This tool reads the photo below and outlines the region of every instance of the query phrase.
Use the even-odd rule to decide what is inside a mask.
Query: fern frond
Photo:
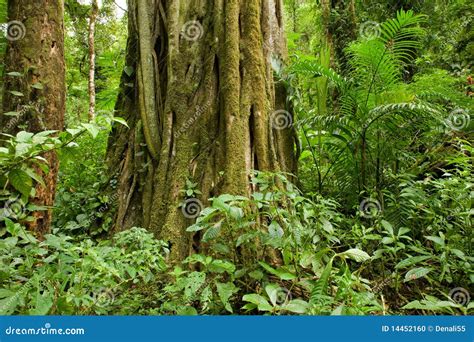
[[[301,74],[316,77],[325,77],[335,85],[339,88],[344,89],[347,85],[347,80],[341,76],[332,69],[324,66],[314,61],[303,60],[305,61],[300,61],[295,63],[291,68],[292,71]]]
[[[317,303],[320,298],[326,296],[327,294],[327,290],[329,283],[329,279],[331,274],[333,261],[334,258],[331,258],[330,260],[323,271],[320,278],[317,280],[315,285],[313,289],[312,289],[310,302],[314,304],[315,303]]]
[[[381,25],[381,35],[379,39],[391,52],[396,58],[398,60],[402,62],[409,62],[413,57],[415,51],[421,47],[420,39],[424,32],[424,31],[419,25],[426,20],[426,16],[422,15],[415,15],[412,10],[407,11],[401,10],[397,13],[397,18],[388,20]]]

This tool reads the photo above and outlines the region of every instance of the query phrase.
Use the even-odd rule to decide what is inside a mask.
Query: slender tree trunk
[[[179,260],[187,256],[192,250],[193,236],[184,229],[194,221],[179,204],[186,201],[182,191],[188,178],[197,183],[202,195],[195,199],[206,205],[208,198],[223,193],[248,195],[251,191],[250,176],[252,170],[287,171],[293,173],[296,169],[294,154],[294,132],[291,126],[291,115],[284,112],[286,97],[285,89],[273,80],[272,58],[284,60],[286,56],[281,0],[212,0],[200,1],[178,0],[143,1],[129,0],[129,34],[127,64],[116,109],[118,114],[127,120],[130,128],[117,127],[109,138],[108,163],[116,177],[119,205],[115,225],[120,230],[135,226],[147,227],[159,237],[170,242],[172,259]]]
[[[357,38],[357,20],[354,0],[321,0],[323,26],[326,36],[326,40],[331,50],[331,64],[333,68],[339,67],[343,71],[345,71],[347,67],[347,58],[344,50],[348,45],[349,43]],[[337,13],[337,15],[333,15],[333,13]]]
[[[3,103],[3,112],[16,111],[23,114],[14,121],[7,120],[7,116],[0,118],[1,130],[14,134],[20,130],[19,126],[31,132],[37,132],[45,130],[62,130],[64,123],[65,101],[65,83],[63,1],[59,0],[8,0],[8,11],[9,21],[17,23],[15,32],[12,26],[8,36],[9,40],[5,62],[5,71],[21,73],[22,77],[6,75]],[[42,156],[47,159],[49,166],[49,172],[45,174],[38,170],[44,179],[45,186],[37,185],[32,203],[44,206],[53,206],[55,194],[59,163],[56,153],[52,152]],[[37,232],[40,236],[49,230],[51,222],[51,210],[34,212],[35,221],[28,224],[30,228]],[[16,92],[20,92],[23,96],[18,96]]]
[[[95,28],[97,16],[99,10],[97,0],[92,0],[91,7],[91,11],[89,19],[89,34],[88,38],[89,48],[89,81],[88,85],[89,91],[89,113],[88,115],[89,121],[93,121],[95,117],[96,98],[95,83],[95,60],[96,56],[95,49]]]

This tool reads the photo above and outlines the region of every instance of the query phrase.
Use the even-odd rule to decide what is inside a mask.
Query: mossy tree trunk
[[[39,132],[45,130],[62,130],[64,123],[65,101],[64,25],[63,20],[64,7],[62,0],[8,0],[8,14],[10,25],[7,30],[8,46],[5,61],[5,72],[7,73],[4,86],[3,112],[19,112],[19,117],[13,118],[2,115],[0,119],[1,131],[14,134],[20,130],[26,130],[32,132]],[[59,165],[56,153],[52,152],[42,156],[47,159],[49,166],[49,172],[45,174],[38,170],[44,179],[45,186],[38,185],[35,190],[34,203],[43,206],[53,207]],[[29,224],[31,229],[37,232],[40,236],[49,230],[51,222],[51,210],[34,212],[35,220]]]
[[[347,71],[347,57],[344,50],[351,42],[357,38],[357,20],[355,6],[355,0],[321,0],[323,28],[325,32],[326,40],[328,45],[331,50],[331,63],[333,68],[338,68],[342,71]]]
[[[286,57],[281,0],[172,0],[148,1],[129,0],[129,33],[127,61],[118,102],[116,107],[117,115],[127,120],[130,128],[116,127],[109,140],[108,161],[111,171],[115,173],[119,200],[115,223],[118,230],[139,226],[149,228],[158,237],[170,242],[172,260],[181,260],[198,246],[192,243],[198,240],[185,230],[194,220],[184,216],[179,206],[185,199],[183,192],[187,178],[198,185],[198,199],[206,206],[208,198],[224,193],[248,195],[252,191],[249,177],[252,170],[295,172],[296,166],[294,155],[294,131],[291,125],[281,125],[282,121],[291,124],[292,116],[284,112],[287,94],[281,84],[275,82],[272,61],[283,61]]]

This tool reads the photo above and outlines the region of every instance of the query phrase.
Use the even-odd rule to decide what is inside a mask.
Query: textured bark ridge
[[[3,99],[3,112],[15,111],[22,114],[16,119],[11,121],[11,117],[0,115],[0,131],[13,134],[19,131],[19,126],[28,131],[35,132],[46,130],[62,130],[64,123],[65,101],[65,85],[63,1],[59,0],[8,0],[9,23],[12,23],[11,32],[7,33],[9,40],[5,63],[5,69],[7,73],[14,72],[20,73],[24,76],[5,76],[5,91]],[[56,153],[52,152],[42,156],[47,159],[50,170],[48,174],[43,175],[45,186],[38,185],[33,203],[44,206],[53,206],[54,200],[59,163]],[[35,212],[35,221],[29,224],[31,229],[36,231],[40,235],[49,230],[51,221],[51,210]],[[10,91],[21,92],[23,96],[14,95]],[[40,175],[41,170],[37,170]]]
[[[199,200],[206,206],[208,198],[224,193],[248,195],[251,191],[249,177],[252,170],[295,172],[294,139],[292,128],[275,127],[275,111],[284,109],[286,100],[285,89],[274,81],[273,61],[284,61],[286,56],[281,0],[163,0],[159,1],[129,0],[129,36],[127,61],[116,109],[118,115],[126,119],[131,129],[116,127],[109,140],[108,162],[117,179],[117,191],[120,199],[115,228],[119,230],[137,226],[146,227],[171,244],[171,257],[177,261],[191,253],[193,236],[184,229],[193,222],[184,216],[179,206],[185,200],[183,191],[187,178],[199,184]]]

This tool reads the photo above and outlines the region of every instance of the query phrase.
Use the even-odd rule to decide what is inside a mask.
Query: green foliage
[[[164,244],[153,239],[152,235],[141,229],[135,228],[116,235],[113,240],[99,244],[88,239],[74,242],[70,236],[48,234],[42,243],[25,231],[20,225],[7,219],[7,228],[1,234],[10,236],[0,241],[1,257],[1,273],[0,314],[29,314],[34,315],[57,314],[104,314],[120,308],[122,301],[128,300],[127,296],[122,297],[122,292],[128,288],[148,284],[155,279],[157,274],[166,268],[164,256],[166,252]]]
[[[48,161],[42,156],[46,153],[54,151],[69,152],[78,146],[76,141],[87,133],[94,139],[101,130],[109,131],[116,119],[110,116],[102,116],[97,118],[97,123],[81,124],[78,128],[68,129],[64,132],[48,131],[33,133],[22,131],[18,132],[15,136],[7,134],[1,134],[4,138],[0,148],[0,208],[0,225],[7,217],[21,223],[31,219],[29,213],[47,208],[34,205],[29,203],[29,199],[35,197],[36,185],[45,186],[41,174],[49,172]]]
[[[114,17],[112,1],[104,0],[96,34],[98,122],[82,123],[87,113],[87,18],[90,7],[73,0],[66,0],[66,30],[68,103],[66,132],[19,132],[14,135],[4,135],[0,144],[0,314],[66,314],[70,315],[123,314],[245,314],[292,315],[473,314],[474,305],[466,300],[474,282],[472,247],[474,240],[472,227],[473,159],[470,85],[464,79],[469,73],[470,30],[469,3],[463,0],[435,5],[421,1],[363,1],[371,10],[358,9],[359,21],[378,20],[378,33],[354,39],[349,8],[332,8],[326,19],[317,1],[285,0],[288,15],[289,47],[293,58],[288,69],[279,64],[277,75],[288,89],[288,98],[298,118],[296,124],[301,146],[298,175],[256,171],[252,174],[250,195],[216,194],[186,231],[196,251],[181,263],[169,263],[169,246],[141,227],[113,233],[112,218],[119,196],[115,193],[102,193],[104,188],[115,190],[117,181],[107,178],[104,159],[108,136],[113,123],[127,124],[109,113],[113,108],[122,71],[129,75],[135,71],[124,63],[126,35],[125,20]],[[29,203],[48,168],[44,154],[54,150],[60,155],[61,165],[52,232],[41,241],[24,227],[35,211],[48,209]],[[186,200],[201,196],[199,179],[188,178],[181,195]],[[408,10],[399,10],[395,18],[386,20],[400,7],[423,10],[431,19]],[[22,78],[22,73],[12,72],[9,76]],[[6,43],[0,39],[0,51],[4,51]],[[18,111],[2,114],[17,117]],[[439,9],[449,14],[443,19]]]

